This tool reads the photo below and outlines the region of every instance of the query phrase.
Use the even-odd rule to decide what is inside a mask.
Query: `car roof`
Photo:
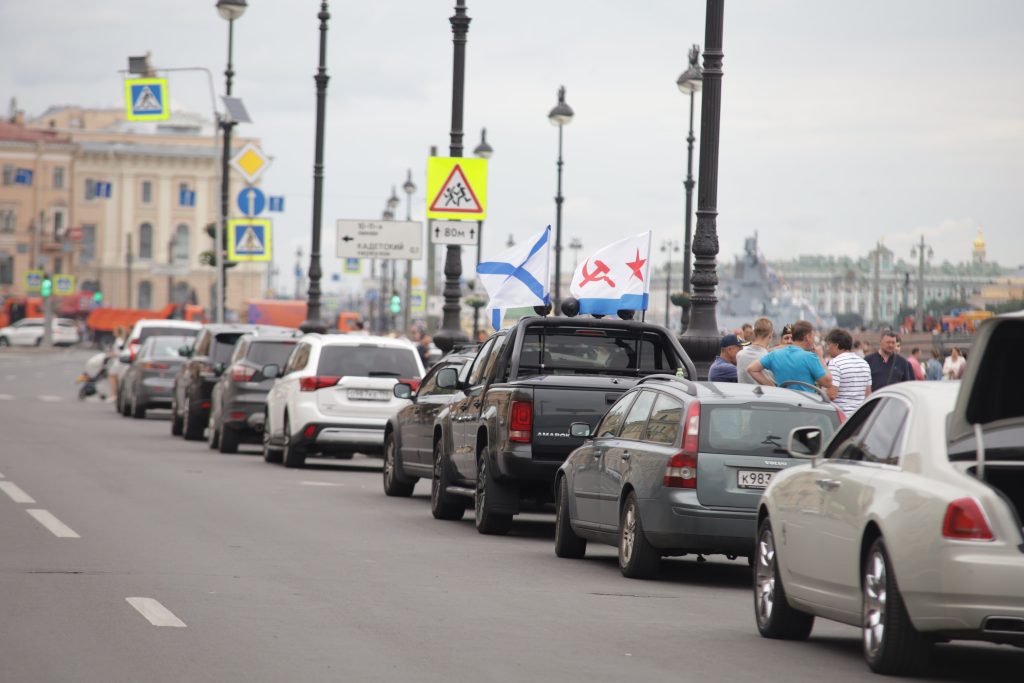
[[[359,346],[372,345],[415,350],[413,345],[409,340],[381,336],[338,334],[326,334],[313,333],[302,336],[302,341],[317,341],[326,346]]]

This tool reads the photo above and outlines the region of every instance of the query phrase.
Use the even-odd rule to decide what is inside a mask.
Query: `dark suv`
[[[276,378],[262,375],[262,368],[267,365],[284,366],[302,332],[291,329],[261,329],[239,337],[227,368],[213,388],[207,436],[210,447],[224,453],[236,453],[240,443],[261,443],[265,414],[265,399]]]

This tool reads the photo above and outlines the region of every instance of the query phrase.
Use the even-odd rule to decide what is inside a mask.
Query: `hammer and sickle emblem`
[[[595,260],[595,266],[593,272],[588,272],[589,260],[586,260],[582,270],[583,278],[580,283],[581,288],[590,282],[603,281],[611,287],[615,287],[615,283],[607,275],[611,270],[605,263],[600,260]]]

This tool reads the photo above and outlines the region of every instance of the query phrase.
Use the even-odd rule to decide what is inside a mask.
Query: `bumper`
[[[265,419],[265,408],[264,397],[260,396],[258,401],[235,400],[225,404],[222,409],[222,420],[225,426],[240,431],[247,431],[262,432]]]
[[[638,500],[645,533],[650,543],[659,549],[668,552],[696,552],[748,556],[753,553],[755,544],[757,519],[756,509],[747,510],[708,508],[698,503],[696,491],[673,490],[667,492],[663,497]]]
[[[299,435],[303,442],[311,445],[315,448],[338,451],[358,451],[365,454],[378,455],[383,453],[385,420],[362,420],[357,423],[330,422],[326,423],[309,423],[304,426]]]
[[[167,379],[163,378],[150,377],[152,378],[143,378],[140,386],[138,390],[139,398],[139,402],[149,407],[158,406],[170,406],[172,403],[173,385],[174,381],[171,377]]]
[[[568,454],[560,459],[534,459],[529,443],[522,446],[512,446],[510,450],[501,451],[496,454],[497,479],[507,479],[545,484],[549,490],[553,487],[555,476]]]

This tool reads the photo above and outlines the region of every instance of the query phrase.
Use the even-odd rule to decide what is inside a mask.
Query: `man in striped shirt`
[[[871,393],[871,370],[867,362],[852,352],[853,337],[843,329],[835,328],[826,335],[827,351],[831,357],[828,367],[834,385],[839,390],[833,402],[849,418]]]

